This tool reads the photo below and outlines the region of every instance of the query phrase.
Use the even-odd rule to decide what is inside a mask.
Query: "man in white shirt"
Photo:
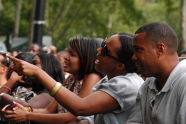
[[[177,54],[178,40],[176,34],[171,27],[166,24],[162,23],[152,23],[143,26],[136,31],[133,45],[135,50],[133,57],[133,60],[136,60],[138,68],[142,75],[146,77],[149,77],[142,86],[139,91],[137,98],[136,110],[133,114],[129,120],[129,124],[141,124],[139,123],[148,124],[186,124],[186,82],[185,84],[186,76],[186,61],[184,60],[179,63],[179,59]]]

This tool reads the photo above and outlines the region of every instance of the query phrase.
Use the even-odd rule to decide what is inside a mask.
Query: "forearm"
[[[1,102],[0,100],[1,106],[5,106],[4,105],[13,103],[13,101],[14,101],[23,105],[24,106],[28,106],[28,103],[22,100],[17,99],[7,94],[3,94],[2,96],[1,94]]]
[[[84,99],[85,98],[81,98],[77,95],[65,88],[66,87],[61,87],[59,91],[56,93],[55,98],[60,104],[66,108],[71,112],[74,114],[80,115],[78,113],[88,105]],[[38,81],[39,79],[41,83],[50,91],[51,91],[54,86],[56,82],[56,81],[46,74],[44,71],[40,70],[39,72],[38,70],[36,77],[37,75]],[[77,104],[74,104],[75,103]]]
[[[66,124],[70,122],[78,121],[78,119],[70,113],[53,114],[46,114],[32,113],[28,113],[27,116],[27,120],[29,120],[40,123],[47,124],[55,123],[56,124]]]

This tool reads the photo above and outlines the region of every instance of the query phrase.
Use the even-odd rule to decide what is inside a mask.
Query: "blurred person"
[[[20,53],[17,51],[12,51],[11,54],[11,55],[15,57]]]
[[[51,53],[51,50],[46,46],[45,45],[42,49],[42,52],[47,53]]]
[[[93,89],[94,92],[87,96],[82,98],[72,92],[63,86],[58,83],[49,76],[43,71],[36,66],[15,58],[8,56],[16,64],[12,69],[16,70],[17,69],[24,75],[31,76],[36,78],[41,81],[42,84],[50,91],[52,96],[62,105],[75,115],[77,116],[84,115],[95,115],[95,124],[124,124],[133,110],[133,107],[135,103],[137,93],[139,88],[144,80],[135,73],[136,69],[135,63],[131,59],[133,52],[132,42],[133,40],[133,36],[129,34],[125,33],[121,33],[113,35],[101,44],[101,48],[97,48],[97,59],[95,60],[95,64],[96,70],[106,75]],[[15,111],[6,116],[13,119],[15,115],[16,111]],[[77,55],[72,52],[71,53],[72,57]],[[34,118],[40,119],[38,115]],[[47,120],[50,121],[50,119]]]
[[[186,124],[186,82],[185,84],[186,76],[186,60],[179,61],[177,52],[178,44],[178,39],[174,30],[168,25],[160,22],[153,23],[147,24],[141,27],[135,32],[134,45],[135,52],[134,53],[133,58],[136,62],[140,71],[143,76],[148,77],[145,82],[140,89],[138,94],[136,107],[134,112],[131,116],[129,120],[129,124]]]
[[[179,56],[180,57],[186,57],[186,49],[184,49],[180,51]]]
[[[50,48],[50,53],[56,56],[57,54],[57,50],[56,46],[52,45],[48,46],[49,50]]]
[[[40,46],[37,44],[31,44],[29,47],[28,51],[32,53],[36,54],[40,53]]]

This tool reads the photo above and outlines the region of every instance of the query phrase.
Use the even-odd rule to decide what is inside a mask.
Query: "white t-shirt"
[[[107,79],[109,78],[105,77],[93,88],[93,91],[97,91],[99,90],[105,92],[114,98],[118,103],[120,107],[120,109],[115,110],[111,112],[100,114],[95,115],[95,124],[123,124],[127,121],[130,114],[133,110],[134,105],[136,102],[136,97],[139,89],[141,85],[144,81],[142,78],[135,73],[127,73],[129,74],[118,76],[117,76],[109,80]]]

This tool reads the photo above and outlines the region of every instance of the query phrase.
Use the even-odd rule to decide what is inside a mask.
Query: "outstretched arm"
[[[60,89],[55,95],[56,100],[62,105],[68,109],[68,110],[76,115],[90,115],[98,113],[102,113],[110,111],[115,109],[119,107],[119,105],[115,99],[111,96],[105,92],[99,91],[92,93],[86,97],[85,98],[81,98],[75,94],[64,87],[61,87]],[[22,60],[9,56],[8,56],[15,64],[13,68],[12,69],[18,73],[18,74],[23,75],[34,77],[38,79],[42,84],[44,86],[50,91],[52,91],[52,90],[56,83],[57,82],[53,79],[47,74],[42,70],[36,66],[28,63]]]

